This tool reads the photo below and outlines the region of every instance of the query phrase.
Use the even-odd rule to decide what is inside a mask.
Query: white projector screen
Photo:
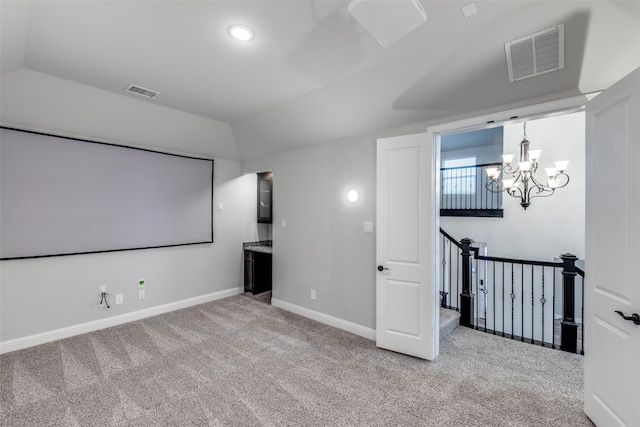
[[[49,135],[1,127],[0,132],[0,256],[1,260],[173,246],[213,242],[212,206],[213,202],[213,160],[174,155],[147,150]]]

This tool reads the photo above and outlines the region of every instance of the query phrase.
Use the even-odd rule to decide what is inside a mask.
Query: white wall
[[[370,328],[375,328],[375,233],[362,233],[362,221],[375,221],[375,141],[380,135],[366,135],[286,152],[260,159],[242,162],[243,171],[270,170],[274,172],[273,277],[273,298],[326,314]],[[535,202],[525,213],[515,200],[505,200],[505,219],[480,218],[476,219],[441,218],[441,225],[459,237],[472,236],[475,240],[494,242],[494,237],[503,233],[509,237],[501,248],[491,243],[491,254],[548,260],[557,254],[570,251],[580,257],[584,256],[584,123],[582,113],[568,117],[549,119],[566,123],[541,130],[534,121],[528,124],[529,140],[543,149],[542,163],[570,158],[571,184],[552,198]],[[505,134],[505,150],[516,150],[522,136],[522,125],[516,125]],[[344,200],[349,187],[356,187],[362,196],[356,204],[350,205]],[[544,226],[520,225],[523,219],[529,221],[535,214],[543,216]],[[518,244],[525,237],[531,241],[533,248]],[[310,300],[311,289],[317,290],[317,300]],[[286,220],[286,228],[281,228],[281,220]],[[398,130],[389,132],[396,135],[403,134]]]
[[[441,217],[441,227],[453,236],[459,239],[467,237],[479,242],[487,242],[490,255],[514,258],[549,261],[560,254],[569,252],[583,259],[585,251],[584,241],[585,237],[585,135],[584,112],[576,113],[527,122],[527,134],[531,149],[539,148],[543,150],[540,160],[542,170],[538,173],[544,176],[544,167],[552,167],[555,160],[570,160],[567,172],[571,179],[568,186],[559,190],[551,197],[533,199],[530,207],[525,211],[520,205],[518,199],[503,195],[504,218],[485,218]],[[521,123],[504,126],[504,152],[519,155],[519,145],[523,135],[523,125]]]
[[[121,95],[114,94],[28,70],[19,70],[2,77],[2,107],[0,121],[6,125],[134,146],[154,147],[165,151],[186,153],[214,158],[214,206],[224,202],[224,211],[214,210],[214,243],[189,246],[22,260],[0,261],[0,341],[5,342],[76,325],[211,294],[219,291],[239,289],[242,277],[242,242],[257,235],[255,220],[255,181],[249,176],[242,176],[229,127],[225,124],[161,107]],[[109,293],[124,293],[124,305],[114,305],[107,311],[98,307],[99,285],[106,285]],[[146,299],[137,300],[137,280],[146,279]]]
[[[273,245],[273,298],[326,314],[370,328],[375,328],[375,246],[374,233],[363,233],[363,221],[374,221],[375,201],[375,139],[369,136],[325,143],[243,163],[243,171],[271,170],[274,176]],[[349,203],[345,197],[350,188],[358,189],[360,196],[357,202]],[[313,288],[317,294],[317,300],[311,300],[310,293]],[[284,219],[286,228],[280,226]]]
[[[237,160],[239,156],[229,124],[155,105],[152,100],[139,99],[130,95],[113,93],[23,68],[1,76],[0,116],[3,126],[26,127],[51,133],[149,148],[173,152]]]
[[[317,145],[242,163],[242,173],[238,162],[219,158],[236,158],[228,125],[159,107],[149,103],[91,88],[27,70],[19,70],[2,77],[2,122],[6,125],[15,125],[87,138],[215,157],[214,204],[224,202],[224,210],[214,214],[214,244],[161,249],[31,260],[0,262],[0,340],[4,341],[124,312],[241,286],[242,241],[264,239],[265,232],[255,222],[256,180],[254,171],[274,171],[273,277],[275,298],[371,328],[375,328],[375,233],[363,233],[363,221],[375,221],[375,138],[425,131],[427,123]],[[107,313],[97,308],[97,288],[106,283],[111,293],[124,292],[126,303]],[[543,210],[548,221],[561,217],[565,211],[555,211],[535,202],[526,213]],[[580,135],[584,141],[584,125],[576,125],[571,131],[553,135],[552,141],[566,141],[569,136]],[[147,280],[147,298],[142,301],[135,300],[135,285],[142,276]],[[361,197],[354,205],[346,202],[346,191],[357,188]],[[543,163],[560,157],[543,147]],[[581,163],[572,155],[570,169],[573,177]],[[532,121],[529,132],[531,142],[540,140]],[[551,256],[564,251],[584,254],[572,246],[567,249],[553,249]],[[490,240],[473,229],[475,240]],[[521,136],[520,126],[512,142],[517,146]],[[562,194],[572,190],[584,193],[571,183]],[[537,235],[540,230],[527,228],[524,234]],[[316,301],[309,299],[312,288],[318,293]],[[578,219],[574,225],[582,230],[585,221]],[[516,202],[512,216],[522,215]],[[493,219],[482,219],[484,231]],[[282,220],[286,220],[286,229],[280,226]],[[561,235],[553,241],[564,241]]]

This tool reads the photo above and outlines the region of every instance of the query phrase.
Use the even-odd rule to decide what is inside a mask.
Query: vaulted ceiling
[[[127,96],[123,89],[132,83],[160,92],[159,97],[148,102],[230,124],[241,159],[251,159],[298,147],[421,122],[427,122],[499,106],[519,104],[533,99],[555,99],[604,89],[640,65],[640,1],[475,1],[478,13],[465,19],[460,9],[472,1],[419,1],[427,13],[427,21],[389,48],[382,47],[347,11],[348,1],[303,0],[221,1],[1,1],[0,10],[2,22],[1,69],[3,74],[26,68]],[[513,83],[509,83],[504,43],[565,23],[565,69]],[[254,28],[255,40],[241,43],[228,37],[227,28],[236,22]]]

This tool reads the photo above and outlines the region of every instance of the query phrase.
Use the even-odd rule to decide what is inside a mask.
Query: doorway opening
[[[526,108],[515,112],[503,113],[504,120],[486,116],[436,127],[428,130],[429,137],[433,138],[435,164],[449,171],[447,177],[441,172],[436,189],[440,194],[434,198],[442,203],[451,194],[448,176],[466,176],[466,189],[455,189],[459,193],[472,193],[481,190],[480,178],[487,173],[481,164],[485,161],[502,163],[501,154],[487,144],[479,143],[472,138],[487,130],[501,133],[504,153],[518,153],[518,147],[523,135],[523,122],[527,122],[528,137],[532,148],[543,149],[539,162],[543,168],[557,160],[570,160],[570,168],[566,171],[571,177],[570,185],[548,198],[534,199],[529,209],[525,211],[515,199],[502,192],[499,205],[491,207],[501,211],[504,215],[441,215],[445,209],[440,205],[439,227],[459,242],[466,237],[472,240],[478,254],[514,259],[550,262],[559,262],[561,254],[572,253],[579,259],[577,266],[584,269],[585,231],[585,117],[583,109],[587,97],[578,98]],[[515,292],[508,288],[506,301],[494,303],[492,292],[505,293],[504,289],[489,282],[501,275],[487,270],[488,262],[477,262],[470,269],[476,329],[492,329],[498,323],[486,319],[497,317],[493,310],[509,311],[505,324],[512,317],[522,319],[521,325],[513,325],[506,335],[520,339],[526,336],[528,342],[541,342],[541,336],[550,343],[560,339],[553,325],[562,319],[561,299],[555,296],[556,291],[561,294],[562,273],[520,268],[514,276],[530,276],[532,281],[546,281],[547,290],[534,289],[534,284],[523,285],[528,279],[516,279]],[[460,279],[460,266],[448,256],[452,249],[443,247],[444,238],[438,234],[433,235],[442,242],[437,245],[439,253],[434,268],[438,270],[438,294],[443,304],[460,311],[462,288],[454,283]],[[482,159],[474,165],[476,174],[454,172],[444,164],[460,157]],[[576,322],[582,323],[582,293],[583,282],[579,276],[577,288]],[[533,325],[546,312],[546,326]],[[456,142],[454,149],[445,145],[453,136]]]

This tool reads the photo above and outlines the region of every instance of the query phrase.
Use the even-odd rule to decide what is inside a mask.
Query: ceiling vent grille
[[[505,44],[505,48],[510,82],[517,81],[564,68],[564,23],[552,28],[536,33]]]
[[[148,98],[153,99],[155,99],[159,94],[160,93],[143,87],[131,84],[124,90],[127,92],[131,93]]]

